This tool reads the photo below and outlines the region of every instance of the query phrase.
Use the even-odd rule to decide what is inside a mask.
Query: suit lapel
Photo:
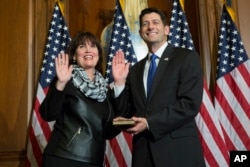
[[[173,53],[173,48],[169,43],[168,45],[164,51],[160,59],[154,79],[152,85],[152,86],[149,97],[148,96],[148,101],[149,101],[157,88],[157,86],[159,83],[162,77],[164,77],[164,72],[168,65],[170,61],[173,56],[172,51]]]

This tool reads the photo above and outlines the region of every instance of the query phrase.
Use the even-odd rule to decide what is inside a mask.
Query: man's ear
[[[165,27],[165,35],[168,35],[170,30],[169,26],[167,24]]]

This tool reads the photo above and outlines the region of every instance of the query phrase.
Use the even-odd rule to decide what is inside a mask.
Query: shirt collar
[[[158,59],[160,59],[165,49],[168,45],[168,42],[167,41],[153,54],[158,55],[156,56],[160,58]],[[149,60],[150,58],[150,57],[152,54],[153,53],[149,53]]]

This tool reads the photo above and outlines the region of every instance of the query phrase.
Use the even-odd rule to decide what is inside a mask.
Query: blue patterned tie
[[[155,60],[159,57],[156,56],[158,55],[152,54],[150,58],[151,61],[148,73],[147,84],[147,94],[148,96],[152,85],[153,80],[156,70],[157,67],[156,62]]]

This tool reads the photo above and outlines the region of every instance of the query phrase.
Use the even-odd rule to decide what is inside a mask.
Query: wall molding
[[[24,161],[26,156],[26,152],[23,150],[21,151],[12,151],[0,152],[0,162],[9,161]]]

